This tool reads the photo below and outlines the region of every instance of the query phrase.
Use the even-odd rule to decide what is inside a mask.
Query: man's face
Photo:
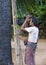
[[[32,19],[30,19],[30,23],[29,23],[31,27],[33,24]]]

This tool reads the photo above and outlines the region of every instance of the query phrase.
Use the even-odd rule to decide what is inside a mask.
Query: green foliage
[[[35,14],[39,19],[43,19],[44,14],[45,16],[46,18],[46,0],[42,0],[42,1],[44,5],[38,5],[37,2],[38,4],[40,0],[36,1],[38,0],[17,0],[17,16],[20,18],[25,16],[29,13],[27,12]]]
[[[17,0],[17,16],[18,18],[22,18],[23,17],[24,18],[28,13],[32,13],[32,14],[36,15],[40,22],[41,20],[42,24],[41,24],[45,29],[46,27],[46,0]],[[44,33],[43,31],[44,35],[45,36],[46,36],[46,32]],[[20,28],[19,25],[18,27]],[[44,29],[43,28],[43,30],[44,30]]]

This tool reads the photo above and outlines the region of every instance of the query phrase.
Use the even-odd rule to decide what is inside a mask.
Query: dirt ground
[[[46,39],[40,39],[38,43],[37,49],[36,50],[35,59],[36,65],[46,65]],[[12,40],[11,44],[12,48],[12,56],[14,65],[16,65],[16,61],[15,52],[15,44]],[[24,59],[25,49],[26,47],[24,45],[22,39],[20,42],[22,43],[20,43],[22,51],[23,63],[24,65]]]

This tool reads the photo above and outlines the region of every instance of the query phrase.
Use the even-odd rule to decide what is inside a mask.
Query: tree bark
[[[13,21],[14,33],[14,39],[15,45],[15,49],[16,61],[16,65],[23,65],[22,57],[21,50],[20,42],[19,35],[19,31],[17,27],[17,9],[16,4],[16,0],[12,0],[12,11]]]
[[[0,0],[0,65],[13,65],[12,60],[11,47],[11,0]]]

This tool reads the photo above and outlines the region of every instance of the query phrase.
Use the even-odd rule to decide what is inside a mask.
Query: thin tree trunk
[[[21,49],[19,36],[19,31],[17,27],[17,9],[16,4],[16,0],[12,0],[12,9],[13,21],[14,33],[14,39],[15,45],[15,49],[16,61],[15,60],[16,64],[17,65],[22,65],[23,64],[22,59]]]

